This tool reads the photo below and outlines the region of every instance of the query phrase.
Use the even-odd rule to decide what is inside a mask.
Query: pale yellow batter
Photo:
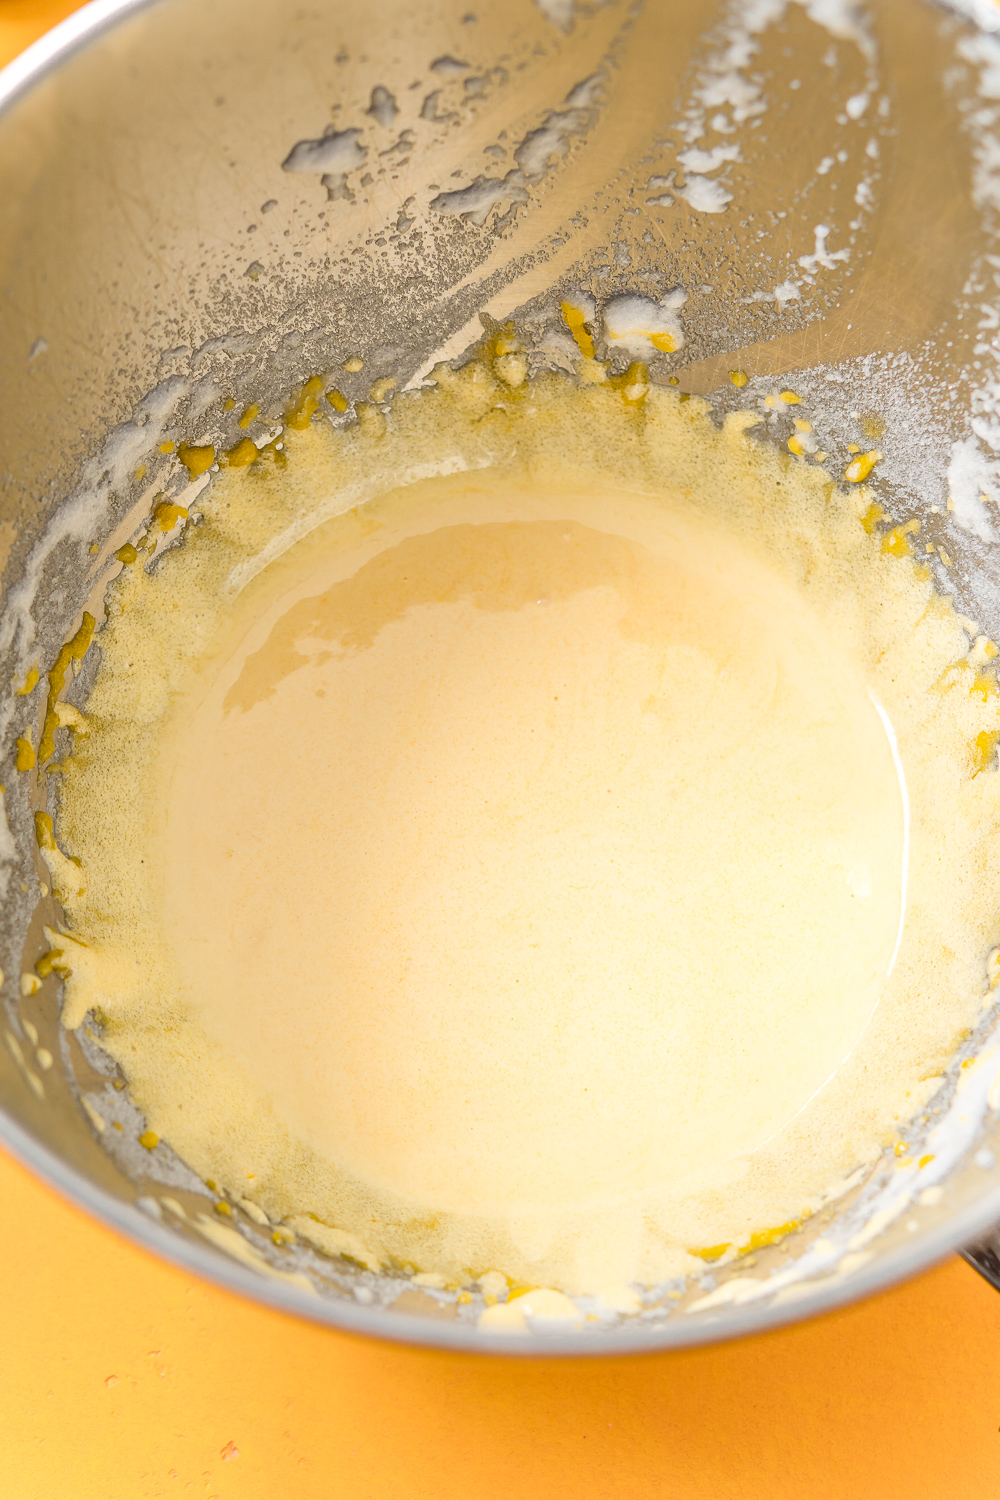
[[[982,1003],[985,953],[996,939],[998,781],[992,762],[998,698],[985,655],[909,555],[906,536],[878,530],[864,489],[840,496],[821,471],[757,445],[738,416],[718,433],[698,402],[548,378],[511,391],[479,364],[342,435],[316,425],[252,467],[224,470],[198,504],[204,518],[150,576],[136,563],[117,584],[89,726],[67,768],[59,841],[83,862],[69,914],[67,1025],[94,1009],[151,1127],[208,1178],[330,1250],[462,1279],[495,1266],[517,1281],[580,1290],[674,1274],[713,1249],[809,1214],[929,1096],[949,1052]]]

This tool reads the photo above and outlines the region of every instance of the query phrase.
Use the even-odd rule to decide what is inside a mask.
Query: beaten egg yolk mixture
[[[754,440],[748,413],[715,426],[704,403],[651,387],[641,402],[549,375],[511,391],[479,363],[340,432],[317,423],[251,464],[224,468],[198,498],[199,522],[148,571],[141,552],[113,585],[86,736],[66,763],[58,830],[52,870],[68,913],[66,1025],[93,1013],[151,1128],[198,1172],[326,1251],[462,1280],[495,1268],[513,1281],[576,1292],[663,1279],[703,1265],[698,1256],[815,1212],[932,1094],[961,1032],[980,1011],[986,953],[997,937],[998,778],[982,746],[997,727],[997,693],[979,645],[903,542],[871,524],[871,496]]]

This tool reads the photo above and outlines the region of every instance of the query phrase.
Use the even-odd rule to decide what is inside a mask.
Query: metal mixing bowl
[[[0,821],[4,1046],[0,1048],[0,1140],[75,1201],[160,1254],[279,1308],[349,1329],[455,1348],[600,1353],[682,1346],[772,1327],[883,1287],[967,1243],[1000,1217],[1000,1120],[995,1113],[993,1007],[963,1047],[924,1131],[936,1161],[917,1179],[887,1153],[840,1203],[746,1265],[712,1268],[694,1285],[649,1290],[643,1314],[506,1344],[476,1332],[477,1304],[283,1245],[235,1207],[223,1223],[205,1186],[167,1152],[159,1165],[136,1143],[143,1124],[93,1033],[60,1031],[58,975],[28,980],[57,919],[32,819],[53,792],[36,770],[16,770],[17,740],[38,723],[41,689],[21,693],[30,662],[51,665],[151,484],[172,493],[185,476],[159,446],[167,438],[231,447],[243,404],[279,415],[288,392],[308,377],[333,373],[350,399],[420,381],[437,359],[459,357],[490,320],[514,319],[534,366],[571,365],[575,349],[559,310],[564,297],[593,297],[597,353],[623,363],[601,320],[615,296],[683,302],[684,347],[654,357],[651,376],[709,396],[720,410],[764,402],[767,441],[786,442],[791,424],[765,400],[788,385],[801,395],[839,476],[851,444],[880,450],[878,501],[892,520],[919,517],[940,585],[987,634],[1000,632],[998,417],[1000,74],[999,14],[987,0],[966,0],[967,17],[920,0],[879,0],[864,14],[842,0],[608,0],[510,0],[293,6],[286,0],[95,0],[0,75],[0,440],[2,444],[0,701],[7,823]],[[959,1095],[958,1063],[985,1056]],[[86,694],[87,664],[69,696]]]

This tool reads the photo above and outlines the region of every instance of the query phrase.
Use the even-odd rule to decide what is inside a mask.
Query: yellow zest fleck
[[[907,522],[890,529],[882,538],[882,552],[900,558],[912,555],[913,549],[908,536],[919,531],[921,523],[915,518]]]
[[[285,412],[284,419],[287,426],[299,431],[307,429],[311,419],[317,408],[322,391],[322,379],[318,376],[312,376],[302,387]]]
[[[70,641],[63,645],[55,662],[48,675],[49,687],[45,717],[38,749],[38,759],[42,764],[54,754],[54,735],[58,724],[57,699],[65,684],[66,676],[72,662],[82,660],[90,646],[95,626],[95,619],[90,613],[84,612],[80,627]]]
[[[787,446],[790,452],[797,455],[804,455],[804,449],[800,438],[794,435],[788,439]]]
[[[805,419],[794,419],[794,427],[800,432],[807,433],[812,431],[812,423]]]
[[[152,1152],[159,1143],[159,1138],[157,1134],[151,1130],[147,1130],[139,1136],[139,1144],[147,1150]]]
[[[115,554],[116,558],[126,566],[130,566],[136,562],[138,555],[137,549],[130,543],[125,543]]]
[[[339,390],[334,388],[326,393],[326,398],[329,403],[338,413],[342,413],[348,410],[349,403]]]
[[[765,399],[765,405],[771,408],[775,406],[776,402],[776,398],[772,395],[768,395]]]
[[[163,454],[172,454],[175,450],[175,443],[172,441],[167,441],[159,445],[159,452]]]
[[[594,359],[594,343],[591,329],[587,322],[587,314],[569,301],[562,301],[560,308],[561,314],[568,329],[585,359]]]
[[[829,455],[825,450],[818,450],[813,456],[815,461],[818,463],[822,463],[826,461]]]
[[[864,529],[869,535],[873,535],[878,522],[885,518],[885,513],[879,505],[873,502],[868,508],[861,518],[861,523]]]
[[[230,1205],[224,1201],[216,1201],[214,1205],[215,1212],[223,1216],[232,1217],[232,1209]]]
[[[134,477],[136,481],[140,481],[144,478],[147,471],[147,468],[145,464],[141,464],[134,470]]]
[[[259,414],[260,408],[258,404],[252,404],[245,409],[238,421],[238,425],[242,430],[246,430]],[[235,407],[235,402],[230,404]]]
[[[224,410],[228,412],[234,409],[236,404],[235,400],[231,397],[227,397],[224,402],[223,405]]]
[[[35,811],[34,820],[36,839],[39,848],[49,850],[55,850],[57,846],[54,838],[53,821],[51,815],[43,811]]]
[[[35,752],[29,739],[20,736],[16,741],[16,769],[20,772],[25,772],[30,770],[35,766],[36,760]]]
[[[192,479],[196,479],[209,470],[215,461],[216,453],[214,447],[209,445],[199,446],[182,443],[178,450],[178,455],[182,464],[187,468]]]
[[[152,513],[153,520],[161,531],[166,533],[172,530],[180,520],[188,518],[188,511],[185,507],[164,501],[155,506]]]
[[[994,731],[983,730],[976,737],[971,751],[973,769],[972,774],[973,779],[979,774],[990,769],[995,763],[997,746],[1000,741],[1000,730]]]
[[[120,1133],[124,1133],[124,1127],[121,1123],[117,1121],[112,1121],[112,1128]]]
[[[918,1164],[918,1169],[922,1169],[935,1159],[934,1154],[926,1154],[919,1159]]]
[[[456,1304],[466,1304],[470,1303],[474,1300],[472,1294],[466,1291],[463,1291],[458,1294],[456,1298]],[[494,1297],[494,1303],[496,1300]]]
[[[939,546],[938,549],[938,554],[943,564],[947,567],[951,567],[951,560],[949,555],[944,549]]]
[[[844,478],[853,483],[861,482],[867,479],[875,465],[883,456],[879,450],[871,450],[856,459],[848,465],[844,472]]]
[[[675,336],[667,332],[660,332],[649,335],[650,341],[659,352],[674,353],[677,347]]]
[[[744,371],[739,369],[729,372],[729,377],[733,385],[737,388],[743,388],[749,383],[749,375]]]
[[[894,1147],[894,1155],[898,1158],[906,1155],[908,1148],[906,1141],[899,1140]]]
[[[37,666],[33,666],[29,671],[27,675],[24,683],[17,691],[18,696],[27,696],[33,691],[39,680],[39,672]]]
[[[860,453],[861,449],[859,445],[855,443],[849,443],[848,446],[848,451],[852,453]]]
[[[981,696],[984,703],[988,701],[990,694],[998,691],[995,678],[989,673],[975,675],[969,690],[970,696],[977,693]]]
[[[250,438],[246,437],[225,453],[226,464],[233,467],[246,467],[255,461],[258,456],[258,449]]]
[[[360,372],[363,367],[363,360],[357,356],[353,356],[344,361],[342,368],[345,372],[352,373]]]
[[[732,1247],[729,1242],[715,1246],[689,1249],[688,1253],[707,1262],[716,1261]]]
[[[802,398],[798,394],[786,389],[781,392],[779,398],[784,404],[801,404]]]
[[[64,949],[52,948],[40,957],[35,965],[35,972],[41,980],[55,972],[64,977],[68,976],[71,971],[70,967],[65,961]]]

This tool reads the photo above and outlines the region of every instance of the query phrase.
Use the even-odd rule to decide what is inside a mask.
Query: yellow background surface
[[[730,1500],[997,1500],[1000,1485],[1000,1296],[958,1259],[898,1289],[845,1311],[752,1340],[669,1355],[570,1361],[458,1356],[356,1339],[293,1320],[236,1298],[157,1261],[71,1208],[12,1161],[0,1157],[3,1270],[0,1285],[0,1497],[4,1500],[150,1500],[161,1497],[237,1500]]]
[[[863,1305],[762,1338],[674,1355],[587,1361],[493,1359],[434,1353],[355,1339],[291,1320],[214,1289],[136,1249],[70,1206],[0,1154],[0,1500],[144,1500],[184,1496],[223,1500],[656,1500],[995,1500],[1000,1496],[1000,1297],[959,1260]],[[67,0],[0,0],[0,64],[76,7]]]

